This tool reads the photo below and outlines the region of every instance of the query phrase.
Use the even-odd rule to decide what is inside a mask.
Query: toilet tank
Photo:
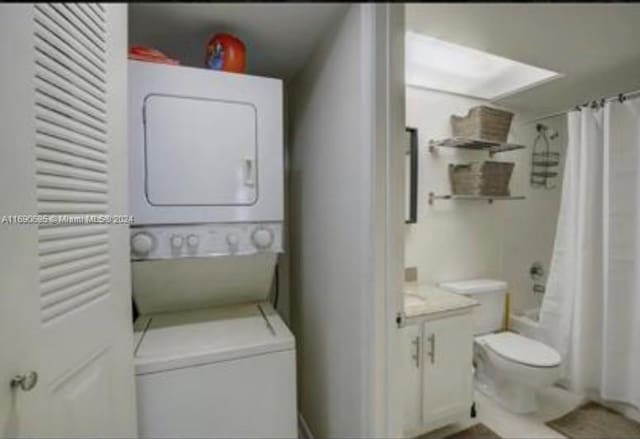
[[[505,308],[505,300],[507,288],[507,283],[499,280],[485,279],[477,279],[462,281],[446,282],[439,284],[439,287],[446,291],[467,296],[477,301],[481,305],[474,309],[473,315],[474,321],[474,334],[479,335],[494,332],[502,329],[503,327]]]

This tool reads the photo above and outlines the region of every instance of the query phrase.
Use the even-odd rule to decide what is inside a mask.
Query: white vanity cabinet
[[[443,317],[425,321],[423,325],[423,363],[422,372],[423,376],[422,397],[422,424],[426,426],[450,420],[454,421],[462,415],[468,415],[471,407],[473,390],[472,369],[472,359],[473,337],[471,313],[467,313]]]
[[[403,348],[402,352],[404,419],[404,433],[406,437],[413,437],[469,417],[473,398],[472,354],[473,346],[473,326],[472,313],[475,302],[456,302],[449,307],[426,307],[418,313],[414,307],[411,313],[406,313],[405,326],[401,329]],[[424,302],[429,306],[429,299]]]

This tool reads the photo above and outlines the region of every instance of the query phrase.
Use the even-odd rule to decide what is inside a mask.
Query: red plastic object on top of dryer
[[[238,73],[246,73],[246,49],[245,45],[240,39],[233,35],[225,33],[217,33],[209,41],[207,45],[205,63],[208,68],[215,70]]]

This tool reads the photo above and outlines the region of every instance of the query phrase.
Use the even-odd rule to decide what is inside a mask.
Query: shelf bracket
[[[433,192],[429,192],[428,197],[428,201],[429,205],[433,205],[436,200],[465,200],[486,201],[490,204],[493,204],[495,200],[522,200],[526,198],[523,196],[477,196],[469,195],[471,196],[459,195],[437,195]]]
[[[525,149],[526,145],[503,142],[490,141],[482,139],[459,137],[455,137],[439,140],[429,139],[429,151],[433,153],[439,147],[464,149],[475,151],[487,151],[491,157],[499,153],[516,150]]]

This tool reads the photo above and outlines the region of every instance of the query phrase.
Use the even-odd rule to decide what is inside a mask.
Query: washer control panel
[[[231,255],[248,255],[263,252],[282,252],[282,223],[227,223],[221,224],[171,225],[132,227],[130,230],[131,260],[170,259],[184,257],[201,257]]]

